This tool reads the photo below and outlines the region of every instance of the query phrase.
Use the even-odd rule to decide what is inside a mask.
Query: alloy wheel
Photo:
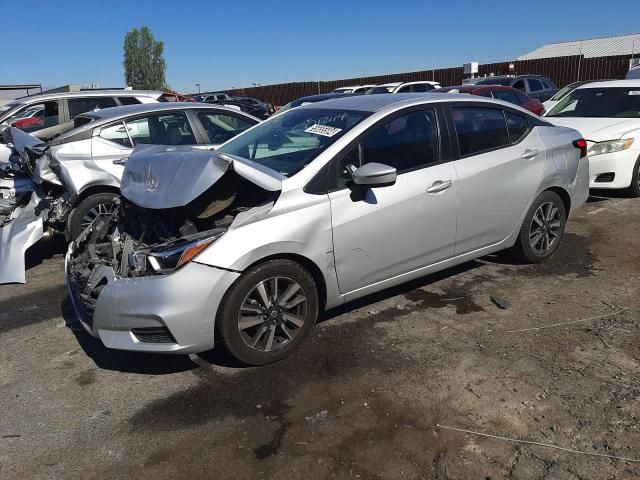
[[[540,205],[536,210],[533,216],[529,231],[529,243],[533,251],[539,255],[544,255],[551,249],[555,247],[555,244],[559,239],[561,231],[561,221],[559,208],[552,202],[547,202]]]
[[[85,215],[82,220],[81,226],[81,230],[83,230],[89,226],[99,215],[105,214],[109,214],[113,213],[115,207],[113,203],[111,204],[100,203],[95,206],[88,211]]]
[[[238,315],[238,327],[241,337],[247,346],[257,351],[264,352],[279,350],[294,340],[301,330],[307,316],[307,296],[302,286],[291,278],[280,276],[276,276],[264,280],[253,287],[242,303]]]

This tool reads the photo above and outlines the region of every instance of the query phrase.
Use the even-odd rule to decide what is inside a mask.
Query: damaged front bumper
[[[38,210],[42,199],[34,185],[15,185],[19,180],[7,179],[0,179],[0,187],[12,190],[19,188],[28,188],[33,190],[29,202],[25,205],[16,207],[11,213],[10,217],[4,221],[4,225],[0,229],[0,283],[25,283],[25,253],[27,249],[41,239],[44,234],[43,212]],[[24,183],[24,179],[19,181]]]
[[[172,274],[166,275],[124,278],[118,276],[110,266],[100,265],[93,268],[85,286],[75,284],[68,266],[75,247],[73,241],[68,250],[65,265],[68,289],[76,315],[88,332],[101,340],[106,347],[115,349],[162,353],[195,353],[209,350],[214,347],[214,323],[219,304],[228,288],[239,276],[239,272],[233,272],[191,262]]]

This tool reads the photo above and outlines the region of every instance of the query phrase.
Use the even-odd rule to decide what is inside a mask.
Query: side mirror
[[[396,182],[397,174],[396,168],[386,165],[378,163],[367,163],[353,172],[352,177],[354,184],[369,187],[387,186],[392,185]]]

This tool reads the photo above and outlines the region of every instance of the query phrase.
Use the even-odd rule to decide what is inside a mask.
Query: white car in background
[[[414,82],[394,82],[378,85],[366,92],[368,94],[399,93],[419,93],[441,88],[440,82],[430,81],[416,81]]]
[[[362,94],[366,92],[372,88],[376,86],[372,84],[373,85],[365,85],[353,86],[341,87],[334,89],[332,93],[347,93]]]
[[[587,141],[590,167],[590,188],[609,189],[626,189],[629,196],[640,197],[640,80],[620,80],[614,81],[590,83],[579,87],[565,97],[552,109],[546,115],[546,119],[555,125],[569,127],[579,130]]]

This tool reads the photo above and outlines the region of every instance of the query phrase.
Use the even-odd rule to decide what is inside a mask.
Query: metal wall
[[[549,77],[560,87],[577,80],[604,79],[623,79],[629,69],[630,55],[617,56],[588,58],[578,56],[560,57],[479,65],[479,75],[484,75],[505,73],[505,67],[510,63],[514,63],[516,74],[539,74]],[[427,80],[438,81],[444,86],[458,85],[462,82],[463,74],[462,66],[442,69],[429,70],[327,81],[311,82],[299,82],[279,84],[231,90],[228,94],[254,97],[280,106],[300,97],[322,93],[327,93],[338,87],[353,85],[379,84],[397,81],[408,81]]]

